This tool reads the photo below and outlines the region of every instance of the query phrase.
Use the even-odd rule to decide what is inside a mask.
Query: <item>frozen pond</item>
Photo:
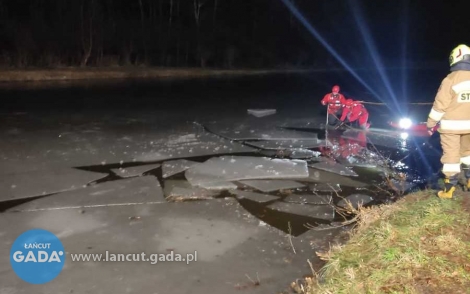
[[[336,210],[348,201],[353,205],[371,205],[393,201],[408,191],[425,187],[428,180],[432,180],[439,168],[439,151],[436,138],[410,136],[403,140],[400,133],[384,128],[383,121],[392,116],[387,108],[376,108],[370,116],[374,127],[368,132],[347,129],[324,132],[325,110],[318,102],[325,93],[325,77],[320,77],[312,84],[313,76],[293,76],[265,79],[191,81],[182,86],[181,82],[158,84],[133,82],[95,86],[82,86],[23,90],[15,88],[0,91],[5,100],[0,116],[2,139],[0,143],[0,223],[16,223],[0,232],[9,241],[29,226],[40,226],[61,235],[70,248],[77,251],[95,247],[96,240],[120,250],[129,246],[165,249],[175,248],[200,250],[206,265],[198,264],[201,280],[229,281],[230,286],[216,282],[219,293],[234,293],[246,283],[246,268],[256,269],[250,276],[262,275],[262,293],[273,293],[310,270],[304,260],[312,258],[313,252],[332,242],[343,229],[313,230],[320,225],[324,228],[345,220]],[[246,109],[276,109],[276,113],[260,117],[248,114]],[[183,268],[171,267],[175,287],[181,290],[191,282],[177,283],[176,278]],[[88,268],[70,264],[71,270],[81,273],[82,281],[88,281]],[[21,286],[11,284],[9,274],[0,275],[0,284],[17,290]],[[48,292],[65,292],[66,285],[59,284],[43,291]],[[364,92],[347,78],[343,87],[351,86],[350,91]],[[100,273],[104,278],[113,276],[113,268]],[[210,292],[211,287],[200,286],[198,293]],[[233,265],[233,271],[225,270],[228,263]],[[212,266],[216,269],[212,273],[204,270]],[[150,279],[147,272],[139,272],[142,276]],[[291,242],[299,249],[293,253]],[[315,266],[320,266],[322,261],[314,260]],[[136,267],[129,275],[142,270]],[[254,293],[256,288],[244,287]],[[158,272],[164,276],[164,268]]]

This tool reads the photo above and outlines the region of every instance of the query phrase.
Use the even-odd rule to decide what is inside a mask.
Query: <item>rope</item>
[[[403,103],[401,104],[418,105],[433,105],[433,102],[416,102],[412,103]],[[387,105],[387,103],[377,102],[357,101],[363,104],[378,105]]]

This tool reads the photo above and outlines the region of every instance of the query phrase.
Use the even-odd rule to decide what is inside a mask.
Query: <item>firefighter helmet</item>
[[[353,99],[346,99],[345,104],[345,106],[352,106],[354,102]]]
[[[450,66],[452,66],[460,62],[465,60],[469,62],[470,62],[470,48],[467,46],[462,44],[453,49],[449,57],[449,62]]]

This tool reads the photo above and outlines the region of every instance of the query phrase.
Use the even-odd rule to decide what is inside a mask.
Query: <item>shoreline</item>
[[[84,67],[38,68],[27,68],[23,69],[13,68],[6,68],[0,69],[0,84],[22,82],[69,81],[92,80],[134,79],[181,79],[204,78],[236,77],[247,76],[258,76],[278,74],[300,74],[320,72],[346,72],[349,70],[339,67],[331,67],[327,68],[323,67],[285,68],[268,68],[252,69],[248,68],[230,69],[206,68],[177,68],[155,67]],[[354,68],[353,71],[377,71],[377,68]],[[399,67],[384,67],[383,70],[403,70]],[[426,68],[419,67],[410,67],[407,69],[422,70]]]
[[[294,282],[290,285],[294,292],[300,294],[355,293],[443,293],[461,293],[469,289],[470,259],[469,251],[470,245],[470,234],[468,230],[470,223],[470,193],[459,191],[453,199],[439,199],[433,190],[425,190],[409,194],[394,203],[355,210],[357,222],[355,226],[349,233],[350,238],[343,244],[336,244],[324,252],[316,252],[316,255],[326,262],[325,266],[319,271],[304,279],[301,283]]]
[[[256,76],[278,74],[291,74],[306,73],[316,71],[312,69],[211,69],[189,68],[177,68],[125,67],[99,68],[82,68],[70,67],[72,68],[42,69],[0,69],[0,84],[24,82],[56,82],[69,81],[92,80],[136,79],[180,79],[203,78],[231,77],[244,76]]]

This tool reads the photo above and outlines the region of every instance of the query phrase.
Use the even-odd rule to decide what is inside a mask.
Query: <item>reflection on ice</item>
[[[198,163],[196,162],[183,159],[179,159],[181,160],[176,160],[164,162],[162,166],[162,178],[166,178],[184,171]]]
[[[280,190],[302,188],[306,186],[302,184],[294,181],[288,180],[246,180],[244,181],[240,181],[240,183],[256,189],[263,192],[272,192]]]
[[[399,137],[390,133],[385,131],[381,132],[376,131],[374,132],[367,132],[367,143],[369,143],[378,146],[393,148],[404,148],[400,142]],[[341,137],[346,139],[350,139],[357,140],[361,135],[365,131],[358,131],[350,129],[342,133]]]
[[[185,176],[190,183],[195,186],[200,186],[204,183],[209,183],[233,181],[248,179],[265,179],[288,178],[304,178],[308,177],[308,171],[306,162],[301,160],[273,159],[262,157],[236,156],[224,156],[212,158],[203,163],[192,167],[185,172]]]

